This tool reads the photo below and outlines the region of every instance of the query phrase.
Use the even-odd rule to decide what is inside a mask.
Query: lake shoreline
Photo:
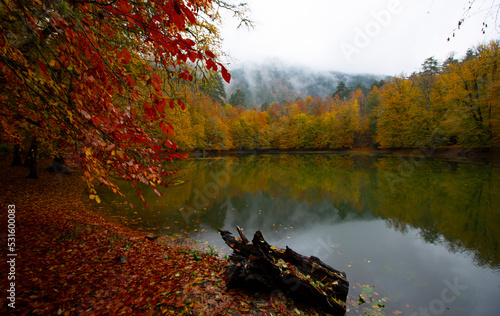
[[[16,313],[64,315],[77,314],[107,315],[112,314],[155,314],[177,315],[212,314],[222,315],[246,312],[294,315],[298,307],[305,315],[318,315],[313,309],[296,303],[282,296],[256,296],[242,291],[226,290],[224,272],[228,261],[215,255],[199,251],[191,244],[180,244],[172,237],[162,236],[153,241],[147,239],[148,232],[135,230],[118,223],[96,210],[96,204],[88,198],[87,189],[77,172],[70,175],[57,175],[47,170],[51,163],[50,159],[40,159],[39,179],[25,179],[29,169],[22,166],[10,166],[11,156],[0,158],[0,189],[2,193],[0,201],[4,210],[9,205],[15,208],[16,241],[15,250],[18,259],[16,263],[14,284]],[[0,313],[4,314],[13,311],[6,303],[0,306]],[[5,229],[1,230],[3,240],[7,243]],[[143,206],[137,205],[139,211]]]
[[[487,149],[481,148],[469,148],[454,146],[447,147],[425,148],[392,148],[384,149],[372,147],[363,147],[339,149],[259,149],[223,150],[207,150],[181,151],[181,153],[189,157],[199,158],[213,156],[236,155],[280,154],[298,154],[317,153],[358,154],[381,155],[407,156],[409,157],[416,156],[420,157],[437,158],[466,161],[471,160],[487,158],[500,158],[500,148],[491,148]]]

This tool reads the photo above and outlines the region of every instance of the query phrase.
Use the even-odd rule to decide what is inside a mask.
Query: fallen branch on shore
[[[344,315],[346,311],[346,302],[349,286],[345,273],[337,270],[329,266],[316,257],[306,257],[297,253],[289,248],[283,249],[272,246],[267,243],[260,231],[256,232],[251,243],[238,226],[237,228],[240,238],[235,237],[228,231],[219,230],[224,241],[233,251],[229,258],[233,263],[226,271],[228,275],[227,282],[227,288],[241,288],[253,291],[262,291],[271,292],[278,290],[295,299],[334,315]]]

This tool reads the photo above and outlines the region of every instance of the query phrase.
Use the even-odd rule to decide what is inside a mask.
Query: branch
[[[236,17],[240,21],[237,28],[244,27],[248,29],[254,29],[254,23],[249,17],[249,13],[250,11],[247,3],[231,4],[223,0],[215,0],[214,2],[221,8],[233,12],[233,17]]]

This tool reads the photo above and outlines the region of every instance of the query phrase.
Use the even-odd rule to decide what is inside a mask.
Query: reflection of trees
[[[455,251],[466,249],[474,251],[479,264],[485,264],[496,265],[500,263],[500,253],[498,247],[500,236],[497,208],[500,204],[499,195],[500,184],[498,180],[498,172],[491,167],[473,164],[449,164],[445,162],[431,161],[424,161],[408,175],[402,178],[395,184],[387,179],[394,179],[399,175],[398,168],[399,161],[393,161],[391,165],[388,161],[384,161],[384,170],[378,172],[393,173],[393,176],[378,178],[378,188],[385,195],[377,200],[378,208],[382,217],[391,219],[391,223],[395,229],[401,230],[407,225],[421,230],[421,237],[428,242],[440,242],[444,238],[449,249]]]
[[[420,235],[427,243],[445,242],[451,251],[460,251],[465,248],[478,253],[477,259],[480,264],[500,264],[500,251],[497,244],[500,239],[500,229],[497,218],[499,214],[495,210],[500,205],[498,171],[489,166],[432,160],[407,160],[403,170],[404,159],[393,157],[382,157],[339,155],[299,155],[276,155],[256,156],[253,169],[234,178],[234,194],[242,196],[248,192],[254,193],[264,190],[276,198],[286,198],[318,205],[324,202],[333,205],[338,212],[339,219],[350,219],[353,213],[361,214],[368,211],[385,219],[394,229],[405,233],[409,227],[420,229]]]
[[[323,154],[291,154],[287,155],[255,155],[217,159],[186,160],[178,167],[182,170],[189,170],[191,180],[174,190],[166,189],[163,197],[157,197],[150,191],[145,198],[157,201],[149,206],[159,211],[174,210],[172,216],[180,216],[177,209],[190,207],[198,211],[190,215],[193,220],[199,218],[214,229],[222,228],[231,211],[231,218],[256,221],[268,219],[290,220],[291,227],[311,219],[322,221],[328,219],[336,221],[367,219],[378,217],[384,218],[389,226],[403,233],[412,228],[420,229],[420,236],[428,243],[444,243],[452,251],[470,250],[477,254],[479,264],[499,265],[500,261],[500,229],[498,220],[500,201],[500,172],[487,165],[470,164],[432,160],[409,160],[405,158]],[[220,182],[216,196],[206,196],[206,205],[198,208],[196,200],[217,182],[210,174],[227,175],[230,185]],[[255,214],[246,211],[256,202],[262,210],[262,216],[254,218]]]

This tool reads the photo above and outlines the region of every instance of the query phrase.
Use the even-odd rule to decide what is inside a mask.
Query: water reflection
[[[151,201],[149,210],[122,209],[116,195],[104,194],[102,199],[115,206],[114,214],[133,219],[132,223],[146,229],[156,229],[163,233],[189,231],[195,239],[207,240],[221,250],[223,243],[216,231],[220,228],[233,231],[236,225],[243,227],[248,234],[260,229],[268,241],[282,247],[287,245],[304,254],[318,256],[326,262],[346,272],[355,292],[356,283],[373,284],[390,299],[395,308],[407,313],[420,312],[417,308],[433,308],[436,312],[442,308],[453,315],[492,314],[499,309],[500,221],[500,169],[488,163],[461,163],[431,159],[423,160],[385,156],[322,154],[295,154],[291,155],[229,156],[210,159],[190,159],[178,163],[184,178],[189,180],[182,185],[165,190],[162,198],[146,191],[146,198]],[[446,288],[451,295],[441,298]],[[136,207],[142,204],[138,201],[134,201]]]

